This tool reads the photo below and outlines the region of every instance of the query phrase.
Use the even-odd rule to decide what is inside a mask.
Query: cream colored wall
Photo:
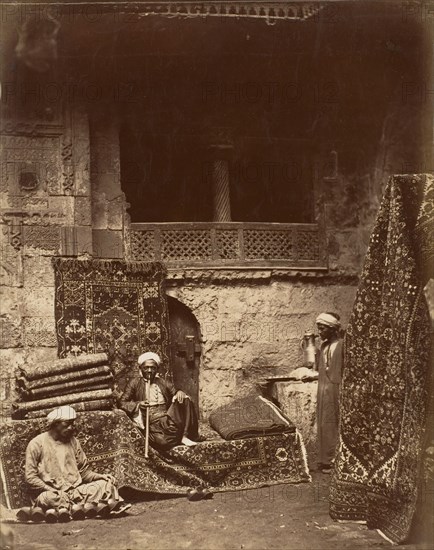
[[[248,393],[268,375],[286,374],[302,364],[300,340],[305,331],[315,329],[315,317],[323,310],[340,312],[344,326],[350,313],[356,289],[353,285],[322,283],[296,282],[289,280],[274,280],[265,278],[249,285],[240,281],[227,282],[224,286],[217,284],[199,285],[192,283],[175,285],[168,289],[168,293],[189,307],[200,323],[203,340],[203,348],[200,371],[200,404],[202,415],[206,418],[213,409],[235,397]]]

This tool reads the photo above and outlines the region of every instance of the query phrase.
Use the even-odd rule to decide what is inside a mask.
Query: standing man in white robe
[[[340,336],[341,325],[338,314],[327,312],[319,315],[316,320],[317,326],[322,342],[318,355],[318,383],[317,406],[318,467],[324,473],[330,473],[334,461],[339,433],[339,399],[343,357],[343,341]]]

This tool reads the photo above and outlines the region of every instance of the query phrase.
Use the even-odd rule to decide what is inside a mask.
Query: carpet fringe
[[[86,270],[91,267],[100,269],[110,273],[121,271],[126,274],[134,274],[139,273],[144,275],[151,274],[160,273],[163,275],[167,275],[167,268],[162,262],[141,262],[105,259],[88,259],[66,258],[57,256],[52,258],[52,264],[55,269],[61,270],[64,268],[79,270]]]
[[[303,459],[304,470],[306,474],[308,477],[308,482],[312,482],[312,478],[308,467],[308,461],[307,452],[304,443],[303,437],[300,431],[296,428],[296,432],[297,442],[301,443],[300,444],[300,447]]]

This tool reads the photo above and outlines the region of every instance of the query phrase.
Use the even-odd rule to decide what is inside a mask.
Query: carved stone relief
[[[2,184],[3,190],[8,192],[10,197],[25,196],[42,197],[48,194],[61,194],[60,184],[61,164],[61,146],[59,136],[41,136],[37,137],[2,135],[0,141],[4,166],[3,171],[4,178]]]
[[[24,345],[33,347],[56,346],[56,338],[54,322],[54,316],[49,317],[28,317],[23,319],[24,335]]]
[[[41,226],[34,225],[30,226],[24,226],[23,229],[25,248],[25,253],[29,253],[32,249],[38,253],[41,253],[41,250],[49,251],[52,253],[59,253],[60,249],[60,232],[61,228],[58,226]]]
[[[0,249],[0,285],[4,286],[19,287],[23,286],[23,265],[21,252],[15,248],[8,242],[2,242]],[[2,230],[6,228],[3,225]],[[8,231],[7,227],[6,231]]]

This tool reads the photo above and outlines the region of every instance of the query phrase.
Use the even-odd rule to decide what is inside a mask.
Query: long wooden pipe
[[[149,403],[150,399],[150,379],[146,377],[146,401],[148,404],[146,407],[145,426],[145,458],[149,458],[149,440],[150,418],[150,408]]]

